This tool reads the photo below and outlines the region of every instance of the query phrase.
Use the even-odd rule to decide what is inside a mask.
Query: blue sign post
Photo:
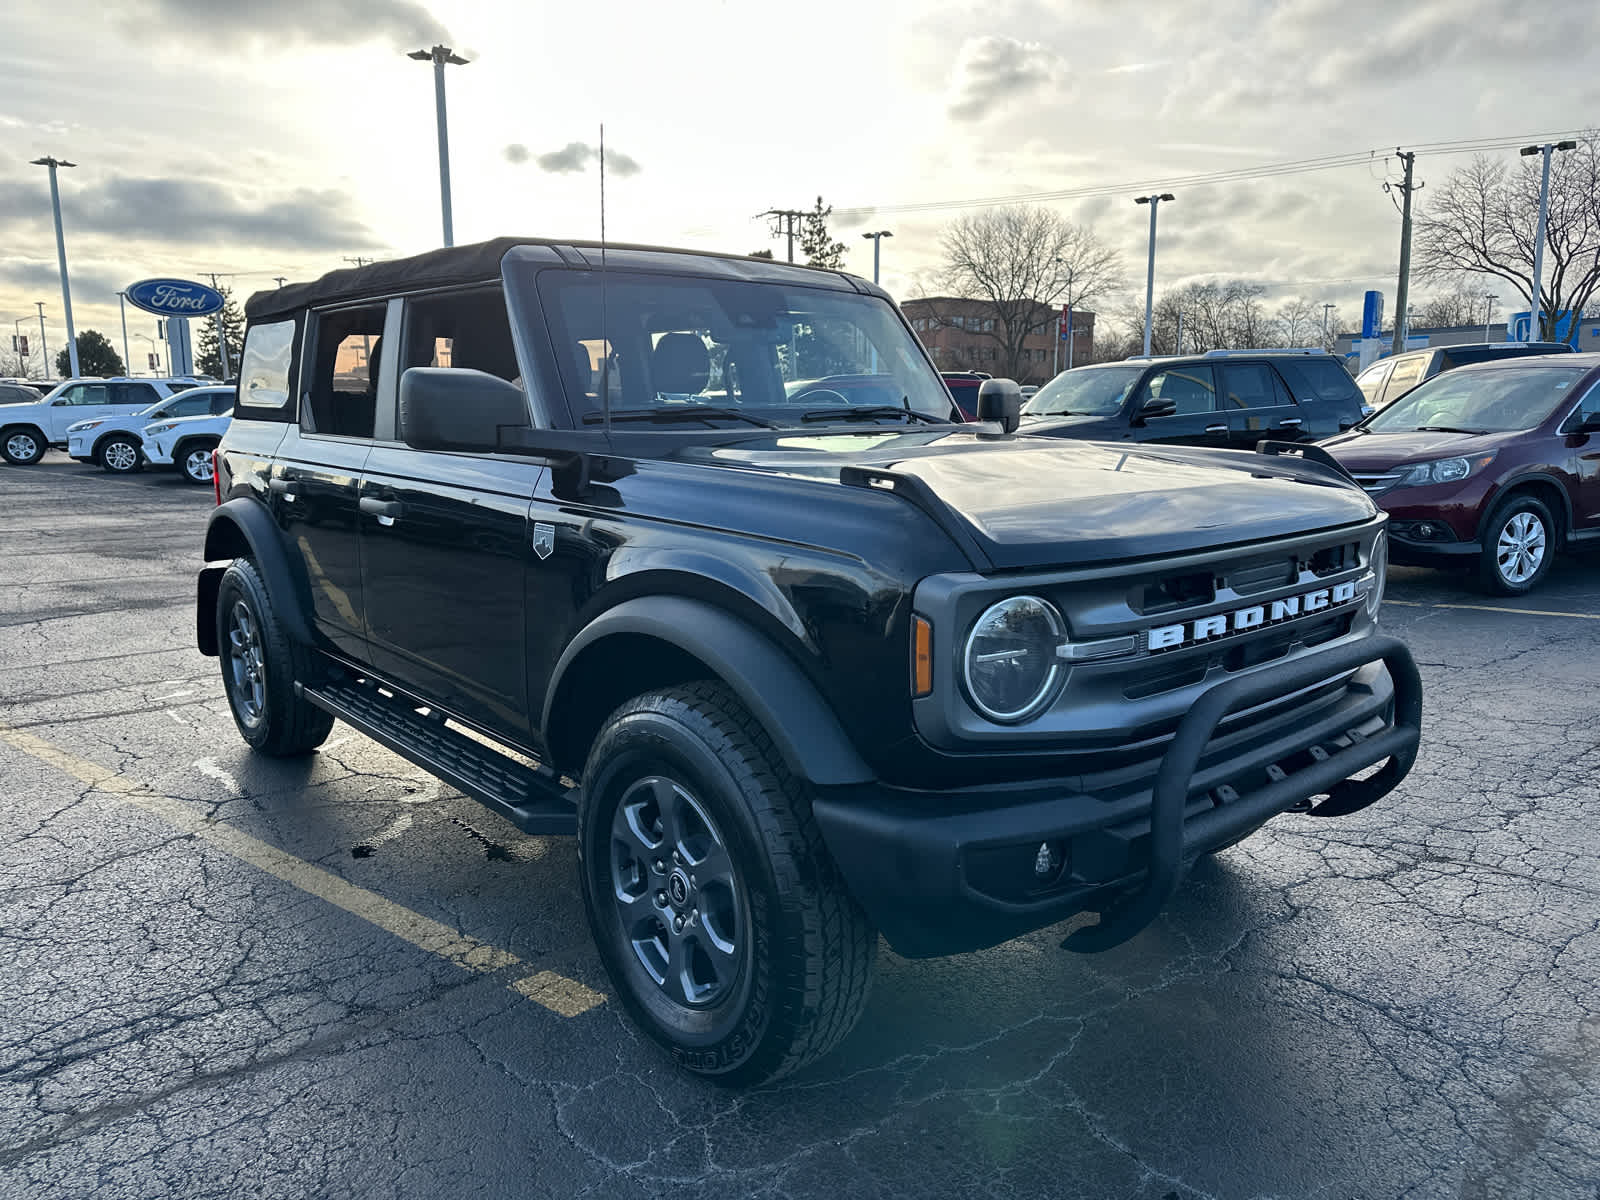
[[[1375,339],[1381,337],[1384,304],[1382,292],[1375,290],[1365,292],[1361,335],[1362,339]]]

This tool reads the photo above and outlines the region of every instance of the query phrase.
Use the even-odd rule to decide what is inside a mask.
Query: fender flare
[[[1484,524],[1495,508],[1503,502],[1508,493],[1521,486],[1531,483],[1541,483],[1554,489],[1561,500],[1555,515],[1562,523],[1569,536],[1574,527],[1575,515],[1573,511],[1571,496],[1564,482],[1558,477],[1536,468],[1530,468],[1502,482],[1496,489],[1492,501],[1484,506],[1477,531],[1480,542],[1485,535]]]
[[[207,526],[203,558],[209,563],[240,557],[235,537],[223,527],[231,526],[237,530],[262,576],[277,615],[291,639],[308,647],[317,644],[306,615],[310,608],[310,591],[302,573],[297,570],[285,548],[282,535],[270,514],[257,499],[241,496],[225,502],[213,510]],[[201,604],[207,592],[206,577],[215,568],[208,568],[202,572]],[[196,614],[201,628],[206,624],[203,614]],[[210,591],[214,610],[215,592],[213,587]],[[211,577],[221,579],[219,571]]]
[[[796,774],[822,786],[871,782],[876,776],[859,755],[830,706],[793,660],[770,638],[726,610],[705,602],[681,596],[658,595],[633,598],[601,613],[573,638],[558,660],[546,692],[540,728],[547,730],[570,668],[585,649],[612,635],[628,634],[652,637],[694,656],[727,684],[767,731],[789,768]]]

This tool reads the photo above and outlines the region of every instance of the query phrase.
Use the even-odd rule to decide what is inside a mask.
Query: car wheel
[[[0,432],[0,456],[14,465],[32,465],[41,459],[46,449],[45,439],[38,431],[29,427],[12,427]]]
[[[310,677],[310,653],[290,639],[275,614],[270,596],[253,560],[239,559],[229,566],[220,582],[216,614],[221,666],[227,699],[240,734],[254,749],[269,756],[284,757],[307,753],[325,741],[334,721],[331,715],[295,695],[294,682]]]
[[[209,443],[190,443],[179,447],[174,456],[174,460],[178,465],[182,477],[189,482],[197,485],[210,486],[214,476],[213,455],[214,446]]]
[[[1531,590],[1548,572],[1555,552],[1556,524],[1548,507],[1532,495],[1512,496],[1496,508],[1483,527],[1483,551],[1479,559],[1479,579],[1485,590],[1497,595],[1519,595]]]
[[[804,783],[789,772],[765,731],[723,684],[697,683],[640,696],[619,708],[606,722],[589,755],[579,807],[580,872],[588,919],[604,964],[623,1004],[637,1024],[689,1071],[729,1084],[753,1084],[781,1077],[830,1051],[856,1023],[868,997],[877,935],[846,890],[822,842]]]
[[[108,472],[115,474],[129,474],[138,471],[143,464],[141,451],[139,445],[127,437],[114,436],[103,442],[99,449],[98,457],[101,467]]]

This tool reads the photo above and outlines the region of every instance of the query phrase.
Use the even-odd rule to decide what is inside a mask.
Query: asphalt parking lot
[[[193,650],[193,575],[211,495],[164,473],[116,479],[52,453],[36,468],[0,468],[0,1189],[4,1197],[874,1196],[1121,1197],[1600,1197],[1600,557],[1569,558],[1527,599],[1490,601],[1450,574],[1394,569],[1383,621],[1413,647],[1428,686],[1423,755],[1404,788],[1373,809],[1336,822],[1291,815],[1196,870],[1170,912],[1131,944],[1095,959],[1059,951],[1060,929],[955,960],[905,961],[884,950],[867,1016],[839,1051],[804,1074],[763,1090],[733,1093],[678,1075],[612,1006],[583,920],[570,841],[528,837],[342,726],[320,753],[298,764],[253,759],[233,730],[212,662]]]

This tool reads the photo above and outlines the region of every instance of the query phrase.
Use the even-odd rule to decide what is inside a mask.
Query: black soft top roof
[[[546,246],[576,267],[595,266],[599,243],[518,237],[503,237],[464,246],[438,249],[414,256],[332,271],[317,280],[254,293],[244,305],[248,320],[256,321],[289,314],[304,308],[427,288],[489,281],[499,277],[503,256],[517,246]],[[614,256],[616,270],[671,255],[715,260],[724,270],[733,266],[740,275],[794,282],[808,274],[811,285],[825,281],[832,286],[883,295],[876,286],[842,273],[742,256],[612,242],[605,249]]]

